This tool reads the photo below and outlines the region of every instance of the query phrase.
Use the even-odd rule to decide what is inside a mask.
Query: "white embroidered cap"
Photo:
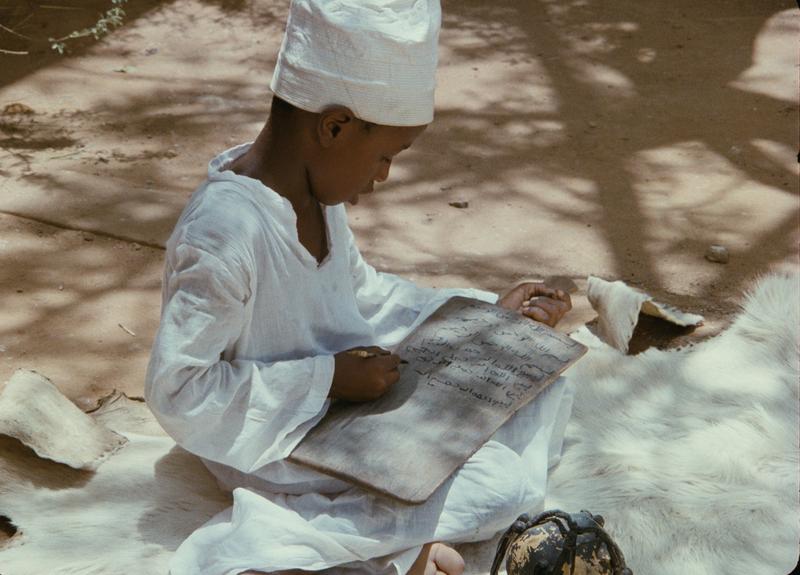
[[[299,108],[317,113],[331,105],[348,106],[359,119],[378,124],[397,126],[416,126],[430,123],[433,118],[435,78],[441,11],[439,0],[293,0],[283,40],[270,88],[276,95]]]

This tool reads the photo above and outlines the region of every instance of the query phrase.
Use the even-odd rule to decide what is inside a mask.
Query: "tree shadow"
[[[394,166],[403,176],[350,215],[365,257],[378,268],[411,276],[429,285],[468,285],[497,290],[525,276],[528,269],[582,280],[589,272],[637,282],[656,298],[677,304],[662,258],[706,251],[708,220],[731,235],[748,222],[726,188],[706,190],[682,204],[660,203],[686,174],[701,179],[706,170],[729,169],[739,175],[732,188],[747,180],[795,199],[796,174],[759,142],[767,141],[794,150],[796,137],[787,120],[798,112],[785,99],[740,89],[731,84],[753,64],[754,42],[767,21],[786,7],[774,0],[733,9],[723,0],[701,3],[684,0],[656,8],[627,1],[572,0],[568,2],[516,1],[503,5],[468,0],[446,4],[441,46],[440,82],[449,85],[430,130]],[[165,78],[141,73],[126,79],[138,89],[106,98],[95,110],[35,116],[28,129],[10,143],[13,161],[2,165],[4,213],[45,221],[51,228],[31,224],[46,236],[67,234],[58,228],[87,231],[151,247],[148,257],[133,256],[110,240],[99,255],[97,241],[69,240],[74,251],[61,257],[33,245],[0,255],[9,287],[23,274],[27,294],[49,294],[59,282],[51,271],[56,268],[98,278],[96,285],[70,289],[70,298],[34,308],[28,316],[0,330],[0,343],[13,338],[21,349],[53,335],[52,328],[80,315],[81,306],[101,307],[123,288],[137,293],[138,314],[146,318],[137,341],[145,349],[157,325],[158,255],[193,187],[204,177],[204,163],[194,164],[198,149],[207,157],[236,141],[249,139],[268,111],[263,74],[211,83],[202,75]],[[772,224],[752,234],[751,245],[701,280],[694,301],[737,296],[753,276],[796,254],[797,208],[776,215]],[[235,53],[235,42],[250,43],[255,30],[278,39],[287,7],[273,3],[199,1],[189,4],[173,0],[126,5],[130,24],[160,8],[171,10],[160,16],[179,20],[172,34],[196,25],[197,7],[208,6],[219,27],[252,22],[227,49],[233,66],[247,59]],[[518,209],[535,209],[540,221],[562,222],[595,230],[600,242],[586,245],[552,235],[543,238],[533,225],[511,229],[501,216]],[[82,348],[125,355],[132,341],[99,348],[91,335],[68,338],[64,332],[52,356],[67,365]],[[1,68],[0,87],[56,61],[49,55]],[[576,265],[569,258],[588,252],[607,255],[611,264]],[[470,208],[460,211],[446,205],[462,189],[474,194]],[[196,66],[219,56],[200,49],[176,66]],[[652,222],[669,217],[674,234],[665,239],[657,236]],[[93,381],[116,381],[122,372],[112,369],[93,375]],[[251,66],[268,70],[276,55],[264,53]],[[411,220],[397,217],[398,202],[412,207]],[[498,94],[482,88],[494,80],[510,87]],[[99,135],[120,145],[107,148],[92,147]],[[13,176],[27,187],[12,200]],[[481,211],[499,215],[488,230]],[[175,162],[184,167],[184,176],[175,179]],[[37,161],[50,169],[27,171]],[[454,234],[471,241],[452,242]]]
[[[113,6],[109,0],[67,1],[42,5],[37,2],[13,2],[0,8],[0,48],[12,53],[0,53],[0,87],[12,84],[37,70],[55,63],[65,58],[52,48],[50,38],[63,38],[73,32],[92,27],[98,20],[99,16]],[[122,6],[126,14],[123,26],[132,23],[150,11],[173,0],[144,0],[130,2]],[[79,57],[99,41],[90,36],[68,44],[68,56]]]
[[[654,195],[669,196],[672,179],[687,173],[698,179],[709,167],[709,158],[741,176],[726,189],[705,190],[688,204],[665,208],[655,215],[680,220],[665,252],[703,254],[710,240],[702,231],[712,216],[721,233],[737,234],[744,221],[738,203],[725,201],[742,181],[751,181],[792,196],[795,208],[784,212],[770,228],[760,230],[747,249],[736,254],[737,263],[722,269],[702,288],[703,295],[720,295],[718,281],[723,278],[731,284],[725,295],[736,295],[752,276],[797,253],[793,232],[797,232],[797,173],[753,142],[774,141],[791,150],[796,147],[796,136],[786,119],[797,114],[790,101],[737,88],[733,82],[752,65],[754,42],[766,21],[786,7],[780,2],[766,2],[731,13],[729,4],[721,1],[706,3],[683,1],[661,7],[657,18],[650,7],[620,1],[611,8],[600,2],[577,0],[570,2],[518,2],[505,6],[476,2],[448,3],[443,36],[444,64],[453,67],[490,58],[510,66],[502,79],[514,88],[509,96],[483,105],[439,108],[433,128],[426,136],[428,150],[447,150],[448,161],[425,161],[423,154],[408,156],[415,180],[445,183],[468,181],[494,202],[533,198],[537,207],[565,220],[584,221],[600,229],[612,255],[615,276],[627,280],[634,278],[657,295],[667,287],[666,271],[654,259],[652,221]],[[547,191],[523,191],[514,180],[515,172],[527,164],[528,172],[557,186],[574,179],[590,183],[592,195],[578,188],[553,201]],[[432,246],[418,245],[394,223],[388,204],[369,227],[396,234],[412,253],[424,253]],[[657,186],[648,183],[663,150],[684,146],[691,161],[667,161],[661,165],[664,181]],[[524,252],[511,253],[502,261],[480,262],[480,268],[495,273],[537,250],[528,243]],[[476,69],[474,89],[463,93],[479,100],[483,71]],[[546,246],[533,258],[547,268]],[[509,128],[527,135],[526,139],[508,137]]]
[[[76,40],[68,40],[65,54],[61,55],[51,47],[51,38],[64,38],[73,32],[93,27],[100,16],[113,6],[109,0],[59,0],[45,4],[30,1],[16,0],[0,7],[0,88],[13,84],[36,71],[69,59],[84,56],[97,45],[106,41],[107,35],[96,38],[90,35]],[[222,17],[246,11],[252,22],[262,25],[284,20],[285,7],[245,0],[199,0],[195,3],[182,3],[175,0],[130,0],[120,6],[126,12],[120,28],[110,28],[111,35],[130,28],[138,22],[164,9],[170,9],[172,16],[191,25],[193,20],[193,12],[198,12],[200,7],[206,6],[218,9]],[[141,50],[145,51],[147,47],[142,45]]]

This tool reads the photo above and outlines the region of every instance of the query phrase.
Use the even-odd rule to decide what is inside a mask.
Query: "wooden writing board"
[[[322,420],[304,438],[289,457],[293,461],[408,503],[422,503],[460,466],[488,440],[501,425],[557,378],[562,371],[585,353],[586,348],[570,338],[519,314],[482,301],[461,297],[449,299],[393,350],[410,363],[400,366],[401,378],[389,392],[377,400],[363,403],[335,402]]]

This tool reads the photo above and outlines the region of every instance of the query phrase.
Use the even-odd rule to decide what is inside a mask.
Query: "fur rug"
[[[143,402],[131,400],[123,395],[114,395],[94,415],[98,422],[128,438],[128,443],[94,472],[79,469],[37,457],[33,451],[8,438],[0,437],[0,516],[7,516],[18,531],[3,547],[0,542],[0,575],[166,575],[170,558],[179,545],[195,529],[232,503],[229,495],[220,491],[214,479],[199,459],[178,447],[158,426]]]
[[[638,356],[623,356],[583,332],[577,337],[591,347],[587,361],[580,362],[570,374],[577,382],[578,390],[561,461],[549,481],[547,506],[575,510],[585,508],[602,515],[635,572],[656,575],[716,574],[735,575],[777,575],[789,573],[797,562],[800,538],[798,433],[800,398],[800,284],[797,276],[784,276],[762,282],[748,297],[744,310],[725,333],[690,350],[664,352],[652,349]]]
[[[579,384],[573,414],[568,428],[563,458],[552,474],[548,506],[574,511],[584,508],[602,514],[637,575],[728,575],[745,574],[784,575],[795,565],[800,537],[798,461],[800,362],[800,276],[772,277],[758,285],[730,330],[689,350],[664,352],[655,350],[627,357],[584,331],[576,335],[592,349],[568,374]],[[94,414],[96,420],[130,440],[95,471],[75,469],[41,458],[14,439],[0,436],[0,512],[18,532],[3,544],[0,536],[0,574],[5,575],[109,575],[166,573],[170,555],[185,536],[230,502],[197,459],[180,449],[156,427],[143,404],[116,395]],[[486,573],[494,551],[492,544],[463,546],[470,573]]]

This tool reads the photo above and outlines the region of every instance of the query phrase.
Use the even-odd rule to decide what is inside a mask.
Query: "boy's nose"
[[[386,161],[381,164],[381,166],[375,176],[373,181],[382,182],[387,180],[389,175],[389,171],[391,166],[391,162]]]

